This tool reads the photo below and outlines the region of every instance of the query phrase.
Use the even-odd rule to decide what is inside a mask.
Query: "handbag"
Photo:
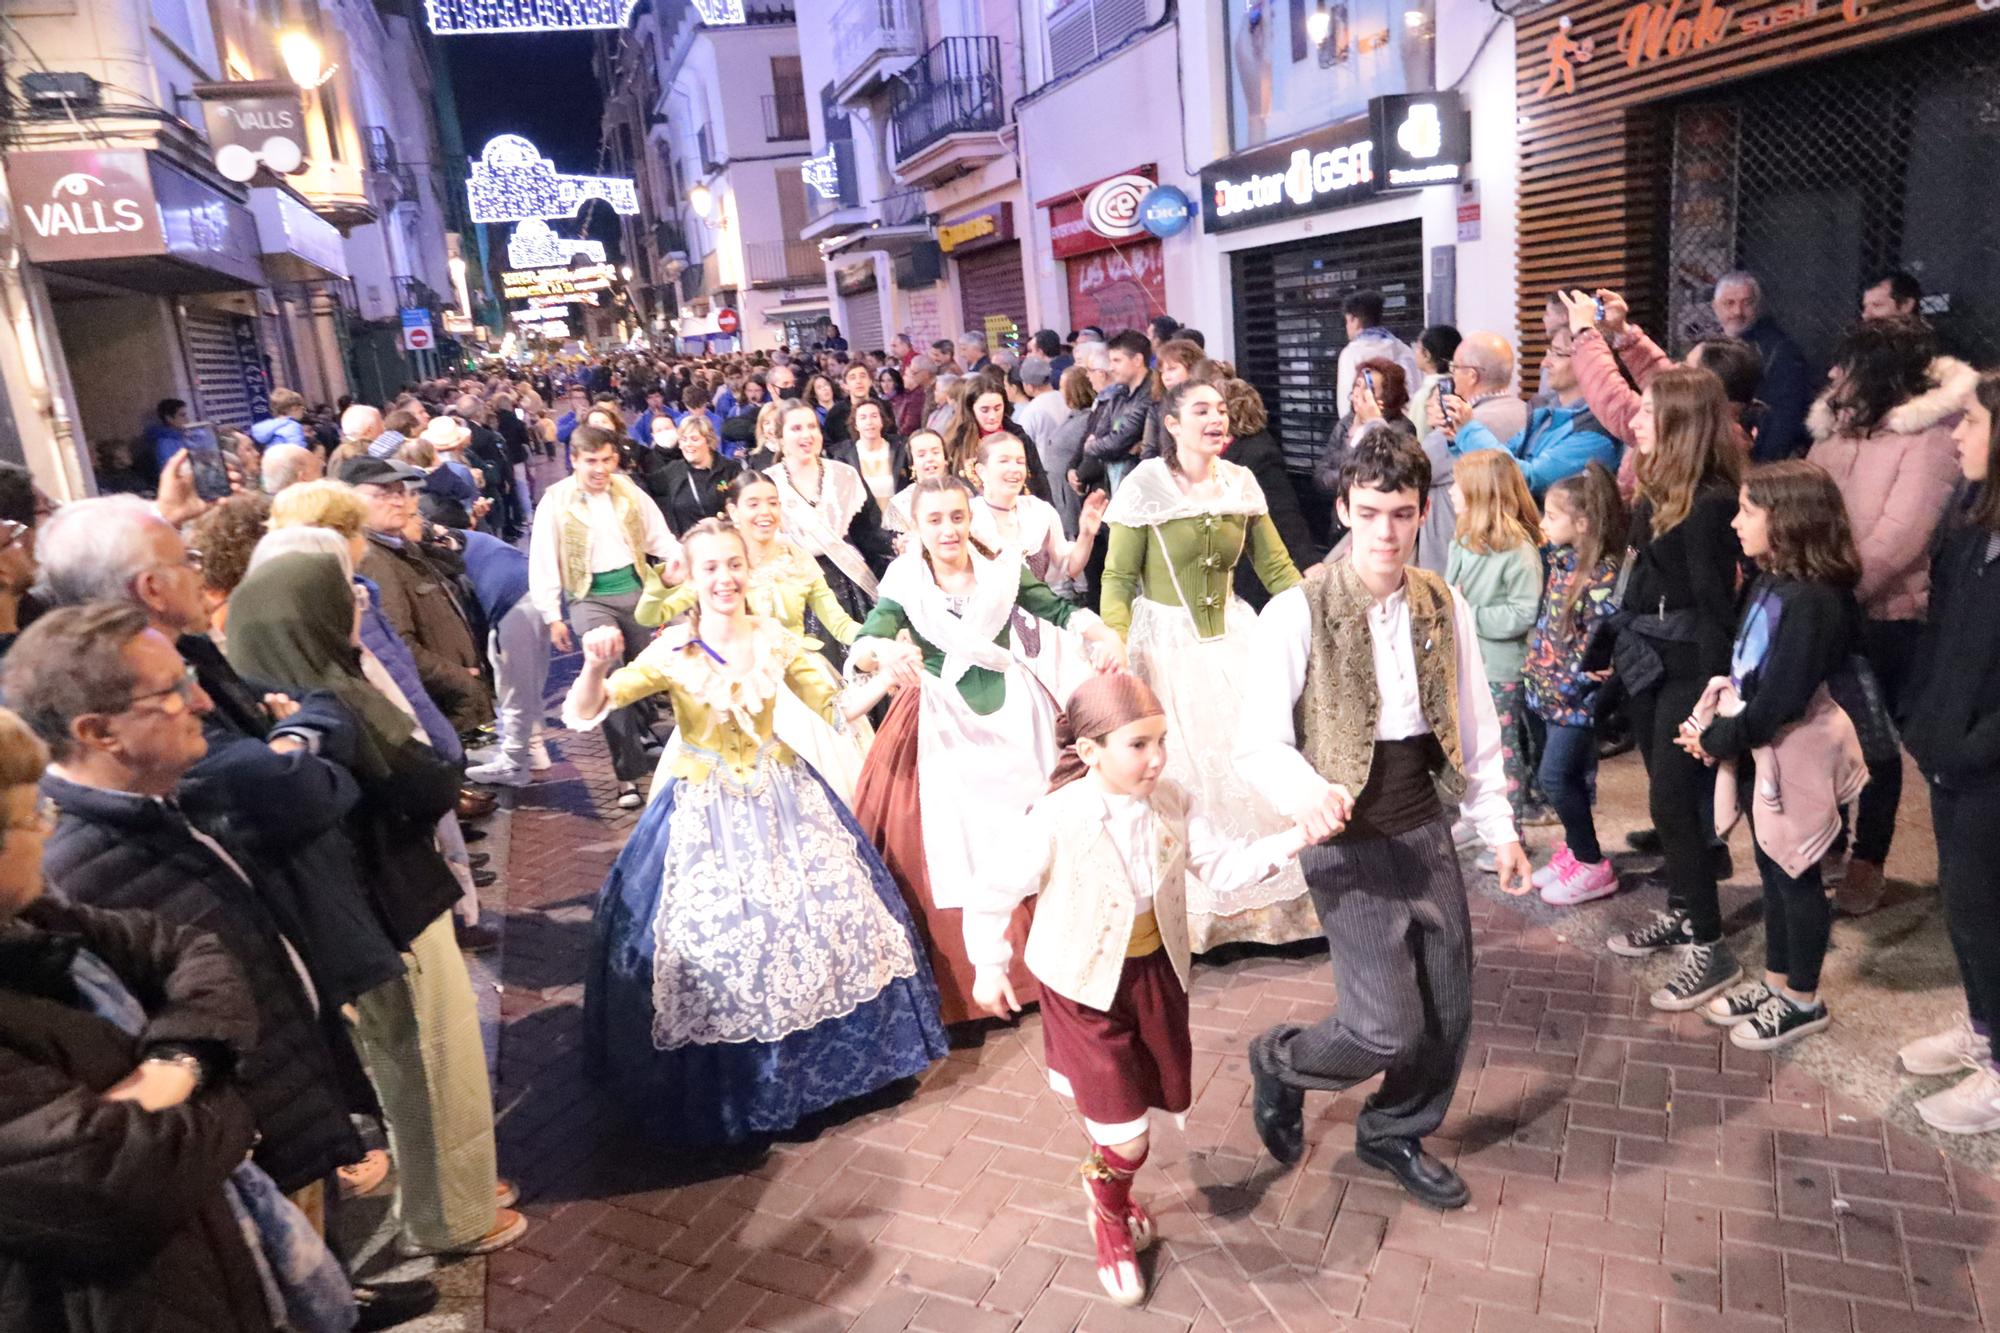
[[[1871,769],[1901,762],[1901,743],[1900,734],[1872,667],[1864,656],[1853,653],[1842,668],[1834,673],[1827,682],[1828,692],[1853,723],[1865,761]]]

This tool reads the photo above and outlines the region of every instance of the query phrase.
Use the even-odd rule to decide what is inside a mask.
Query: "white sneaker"
[[[553,759],[545,741],[537,738],[530,747],[530,769],[535,772],[548,771],[553,765]]]
[[[534,780],[528,769],[501,757],[491,762],[477,765],[468,769],[465,775],[466,781],[478,784],[516,788],[525,787]]]
[[[1898,1059],[1906,1072],[1921,1076],[1933,1076],[1950,1074],[1991,1056],[1990,1042],[1972,1029],[1969,1016],[1961,1015],[1954,1026],[1906,1044],[1898,1051]]]
[[[503,759],[503,752],[499,744],[494,744],[465,750],[465,761],[470,766],[481,766],[495,763]]]
[[[1963,1080],[1945,1090],[1916,1102],[1917,1113],[1929,1125],[1943,1134],[1977,1134],[2000,1130],[2000,1076],[1988,1062],[1981,1060]]]
[[[637,784],[633,783],[625,783],[620,786],[617,798],[617,804],[621,809],[634,810],[639,809],[645,802]]]

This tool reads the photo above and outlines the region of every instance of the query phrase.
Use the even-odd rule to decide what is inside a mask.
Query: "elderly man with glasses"
[[[1516,460],[1537,502],[1555,482],[1584,471],[1594,461],[1602,464],[1615,475],[1619,461],[1620,445],[1586,404],[1581,381],[1572,359],[1574,335],[1567,323],[1553,332],[1539,372],[1541,393],[1525,424],[1510,435],[1501,435],[1484,422],[1463,394],[1438,395],[1429,409],[1433,423],[1452,437],[1454,454],[1502,448]],[[1493,336],[1476,334],[1464,340],[1453,364],[1454,378],[1475,340]]]

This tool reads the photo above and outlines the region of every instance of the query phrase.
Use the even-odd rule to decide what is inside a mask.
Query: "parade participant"
[[[1060,516],[1052,504],[1026,492],[1026,445],[1011,435],[995,434],[978,443],[974,468],[982,493],[973,499],[973,535],[993,549],[1009,548],[1020,552],[1030,572],[1056,588],[1071,588],[1087,564],[1110,495],[1096,490],[1083,503],[1079,536],[1074,541],[1064,538]],[[1091,670],[1073,644],[1066,653],[1064,634],[1044,634],[1031,616],[1017,609],[1013,629],[1015,649],[1055,697],[1064,700]]]
[[[902,685],[863,767],[854,803],[857,819],[882,853],[911,907],[938,977],[944,1020],[949,1024],[974,1018],[972,966],[964,955],[959,915],[977,866],[1005,847],[1008,816],[1024,810],[1042,792],[1057,757],[1056,704],[1011,650],[1011,621],[1017,606],[1059,628],[1077,628],[1095,647],[1100,664],[1123,664],[1123,645],[1097,617],[1059,598],[1026,569],[1019,552],[988,549],[971,535],[971,495],[963,480],[949,475],[916,483],[915,517],[921,548],[898,558],[884,579],[882,596],[848,654],[851,672],[893,672]],[[1011,980],[1023,1001],[1034,998],[1033,980],[1018,969]],[[899,637],[906,635],[922,653],[921,665],[908,661]]]
[[[728,518],[745,543],[749,569],[744,596],[752,613],[777,622],[799,637],[834,691],[839,688],[838,671],[827,658],[844,659],[844,647],[858,635],[861,624],[847,615],[828,587],[818,565],[783,537],[779,497],[774,481],[760,472],[745,472],[729,496]],[[865,719],[858,719],[844,730],[831,727],[790,690],[777,695],[772,724],[775,736],[813,767],[843,801],[850,801],[874,732]],[[637,617],[646,625],[665,624],[695,607],[697,591],[690,582],[642,602]],[[671,746],[662,756],[651,796],[657,800],[675,755]]]
[[[1295,1164],[1303,1153],[1303,1094],[1307,1090],[1337,1091],[1385,1074],[1355,1120],[1356,1157],[1389,1172],[1417,1199],[1440,1208],[1462,1207],[1470,1192],[1452,1168],[1424,1151],[1421,1140],[1439,1126],[1456,1087],[1470,1031],[1472,942],[1465,887],[1439,791],[1456,797],[1496,856],[1500,888],[1509,893],[1527,892],[1531,868],[1513,827],[1500,751],[1502,743],[1469,606],[1440,577],[1409,566],[1430,485],[1428,458],[1414,445],[1393,435],[1370,435],[1346,461],[1336,504],[1353,536],[1350,554],[1274,597],[1260,619],[1240,699],[1239,766],[1267,802],[1292,812],[1311,841],[1300,857],[1330,948],[1340,1008],[1314,1025],[1280,1024],[1251,1044],[1255,1127],[1275,1160]]]
[[[1749,816],[1763,891],[1766,964],[1764,976],[1715,997],[1701,1011],[1706,1022],[1728,1028],[1731,1044],[1748,1050],[1774,1050],[1827,1027],[1832,1019],[1817,993],[1833,915],[1821,877],[1821,863],[1839,834],[1844,810],[1869,779],[1854,723],[1833,699],[1827,687],[1847,666],[1863,637],[1862,610],[1854,593],[1864,568],[1841,492],[1828,472],[1810,462],[1787,460],[1754,469],[1745,481],[1733,525],[1744,553],[1762,572],[1748,595],[1733,648],[1730,676],[1712,681],[1677,737],[1681,748],[1699,761],[1725,764],[1717,792],[1718,818],[1733,824],[1732,804]],[[1753,756],[1755,798],[1732,800],[1750,786],[1735,780],[1743,756]]]
[[[1250,673],[1256,615],[1232,592],[1235,568],[1246,552],[1265,587],[1274,594],[1296,585],[1300,577],[1269,517],[1261,488],[1249,471],[1220,457],[1231,441],[1225,400],[1213,377],[1204,369],[1169,394],[1163,418],[1166,431],[1161,456],[1138,463],[1115,493],[1106,515],[1111,531],[1103,580],[1103,619],[1128,641],[1134,671],[1156,691],[1166,709],[1172,740],[1167,774],[1188,791],[1224,837],[1245,841],[1280,828],[1285,818],[1247,783],[1232,760],[1239,699]],[[1189,884],[1192,943],[1197,952],[1234,942],[1282,943],[1311,937],[1318,933],[1301,873],[1296,869],[1227,894],[1213,891],[1196,876]]]
[[[803,403],[786,404],[781,417],[781,459],[765,471],[779,490],[786,536],[820,564],[828,584],[849,614],[858,619],[866,617],[877,596],[879,574],[893,556],[892,542],[881,526],[879,509],[871,501],[867,484],[853,465],[823,457],[823,438],[816,414]]]
[[[575,637],[564,617],[564,601],[575,629],[584,633],[603,625],[615,626],[625,634],[628,656],[637,656],[650,636],[634,615],[655,558],[668,582],[678,582],[684,569],[681,550],[657,504],[619,470],[618,436],[588,424],[577,427],[569,442],[574,475],[550,487],[536,511],[530,543],[530,597],[547,624],[551,644],[559,653],[574,651]],[[651,768],[645,749],[646,714],[622,708],[604,727],[619,788],[618,805],[633,810],[641,804],[637,783]]]
[[[1178,1115],[1190,1107],[1192,1052],[1186,991],[1190,964],[1184,879],[1191,868],[1214,884],[1266,878],[1297,853],[1302,841],[1296,826],[1242,849],[1218,838],[1183,790],[1162,776],[1167,756],[1167,720],[1155,693],[1135,676],[1123,672],[1097,676],[1078,687],[1059,722],[1061,755],[1047,793],[1017,823],[1005,857],[984,870],[963,914],[965,948],[977,968],[974,995],[978,1007],[1005,1019],[1020,1007],[1007,976],[1014,952],[1006,936],[1013,912],[1030,895],[1038,901],[1023,960],[1039,982],[1050,1087],[1076,1104],[1092,1146],[1082,1170],[1101,1283],[1116,1302],[1136,1306],[1147,1294],[1135,1254],[1153,1241],[1153,1220],[1131,1196],[1132,1179],[1149,1154],[1148,1119],[1152,1109]]]
[[[1600,464],[1581,473],[1553,484],[1546,497],[1542,522],[1547,570],[1541,606],[1522,672],[1527,706],[1543,723],[1546,737],[1538,772],[1539,786],[1563,825],[1563,839],[1554,847],[1548,864],[1534,874],[1534,883],[1545,902],[1573,906],[1618,892],[1618,878],[1597,837],[1593,811],[1598,755],[1594,708],[1607,671],[1586,668],[1588,649],[1614,608],[1613,595],[1624,549],[1628,521],[1614,476]]]
[[[852,404],[849,419],[853,433],[851,438],[828,447],[826,454],[855,468],[866,484],[869,495],[884,512],[909,473],[907,455],[900,444],[888,436],[889,412],[887,405],[877,399],[868,398]]]
[[[585,1065],[626,1103],[648,1132],[677,1147],[713,1146],[784,1131],[814,1112],[920,1073],[946,1053],[934,984],[893,880],[846,808],[771,730],[776,696],[791,689],[836,727],[866,712],[896,677],[890,670],[840,696],[797,636],[747,606],[748,557],[742,536],[720,520],[704,520],[687,536],[696,611],[655,639],[632,665],[618,668],[623,646],[617,628],[603,625],[585,637],[585,664],[563,707],[567,726],[592,729],[612,710],[653,694],[669,695],[680,730],[667,789],[645,812],[600,892],[585,987]],[[884,661],[907,662],[907,648]]]
[[[895,495],[885,509],[882,525],[894,535],[895,548],[899,556],[913,547],[914,522],[912,508],[918,482],[943,476],[948,470],[948,450],[941,435],[928,429],[915,432],[904,443],[913,480]]]

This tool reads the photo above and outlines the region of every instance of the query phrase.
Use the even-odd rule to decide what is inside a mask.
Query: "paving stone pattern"
[[[986,1330],[1513,1333],[1593,1329],[1630,1333],[1936,1333],[2000,1324],[2000,1184],[1777,1059],[1738,1050],[1693,1015],[1661,1016],[1646,1005],[1647,973],[1565,939],[1561,924],[1475,890],[1477,1025],[1459,1094],[1433,1147],[1470,1181],[1473,1206],[1445,1216],[1415,1204],[1352,1156],[1353,1118],[1367,1088],[1307,1101],[1309,1156],[1288,1172],[1261,1153],[1251,1124],[1245,1042],[1273,1022],[1317,1018],[1336,1002],[1323,954],[1265,955],[1197,970],[1192,997],[1197,1098],[1184,1127],[1161,1129],[1138,1189],[1160,1222],[1147,1305],[1127,1311],[1103,1299],[1094,1275],[1077,1174],[1081,1132],[1041,1077],[1039,1020],[1032,1016],[941,1062],[903,1099],[855,1111],[761,1153],[678,1161],[629,1133],[579,1068],[580,979],[594,891],[636,816],[620,810],[601,740],[553,732],[562,759],[549,781],[520,794],[513,818],[498,1090],[503,1168],[521,1182],[534,1229],[489,1265],[486,1321],[495,1330]]]

